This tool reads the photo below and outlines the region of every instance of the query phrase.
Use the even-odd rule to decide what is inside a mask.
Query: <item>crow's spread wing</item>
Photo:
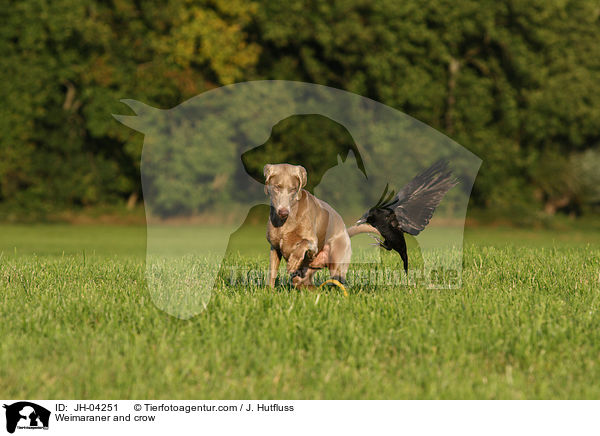
[[[459,182],[452,178],[451,172],[448,168],[448,161],[440,160],[427,169],[415,176],[393,199],[393,200],[382,206],[383,207],[393,210],[401,229],[405,232],[416,236],[427,226],[435,210],[448,190]]]

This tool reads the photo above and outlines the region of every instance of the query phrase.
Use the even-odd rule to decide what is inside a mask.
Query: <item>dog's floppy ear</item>
[[[302,166],[299,166],[298,164],[297,169],[299,174],[300,186],[302,189],[307,183],[307,173],[306,169]]]
[[[263,173],[265,178],[265,185],[264,190],[265,194],[268,194],[268,186],[269,180],[272,175],[273,171],[273,165],[271,164],[266,164],[263,169]]]
[[[296,168],[298,172],[297,176],[299,180],[300,184],[296,195],[296,199],[299,200],[300,198],[300,194],[303,187],[306,186],[307,182],[307,173],[306,169],[302,166],[298,165]]]

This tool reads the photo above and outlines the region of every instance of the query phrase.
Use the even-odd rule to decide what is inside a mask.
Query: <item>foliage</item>
[[[573,155],[570,164],[570,169],[573,174],[576,181],[576,193],[579,204],[583,207],[599,209],[600,205],[600,151],[590,149],[581,153]]]
[[[215,86],[253,79],[283,79],[307,81],[341,88],[370,97],[407,113],[444,132],[484,160],[473,194],[473,205],[502,214],[592,210],[582,206],[575,178],[560,170],[587,150],[597,150],[600,139],[600,12],[596,0],[429,1],[291,0],[286,2],[205,0],[131,1],[20,0],[3,2],[0,9],[3,26],[0,32],[0,96],[3,102],[0,112],[0,207],[6,214],[43,214],[52,209],[123,201],[140,193],[139,168],[142,137],[117,123],[109,114],[125,111],[118,99],[131,98],[166,109]],[[276,139],[280,143],[306,142],[306,155],[319,157],[321,149],[343,148],[344,136],[327,138],[332,148],[315,141],[303,120]]]
[[[598,143],[600,115],[600,46],[596,43],[600,34],[600,10],[594,1],[512,1],[500,2],[460,1],[404,2],[386,1],[370,2],[354,0],[332,2],[316,0],[307,3],[298,0],[290,3],[269,2],[259,13],[265,45],[260,71],[268,77],[304,80],[337,87],[363,94],[397,108],[445,132],[481,157],[484,162],[473,193],[474,204],[500,212],[511,212],[522,203],[532,208],[548,199],[568,194],[570,188],[567,182],[559,193],[555,184],[545,191],[547,179],[542,181],[534,163],[549,150],[565,162],[573,151],[594,147]],[[543,190],[536,196],[536,186]]]
[[[3,2],[0,8],[3,26],[0,36],[0,47],[4,55],[0,60],[3,78],[0,82],[0,96],[4,103],[0,109],[0,128],[4,133],[0,138],[0,201],[5,203],[5,213],[27,213],[36,208],[43,212],[49,209],[109,202],[135,194],[140,190],[139,173],[141,137],[116,122],[110,115],[124,110],[119,98],[130,97],[161,106],[172,106],[210,87],[239,80],[256,59],[258,48],[255,44],[247,44],[240,30],[257,7],[252,3],[219,1],[191,2],[183,0],[170,2],[121,0],[111,3],[96,1],[83,3],[73,0],[30,0]],[[202,16],[202,26],[195,25]]]

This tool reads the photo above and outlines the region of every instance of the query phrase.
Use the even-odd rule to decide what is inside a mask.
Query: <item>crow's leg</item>
[[[370,245],[378,246],[383,248],[389,251],[391,248],[386,244],[386,240],[382,238],[377,237],[376,235],[370,234],[368,235],[373,238],[376,242],[376,243]]]

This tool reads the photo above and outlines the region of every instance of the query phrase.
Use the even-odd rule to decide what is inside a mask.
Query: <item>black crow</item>
[[[373,236],[377,241],[378,245],[389,251],[393,249],[399,253],[403,261],[405,271],[408,272],[408,260],[406,243],[404,233],[416,236],[427,226],[435,210],[448,190],[457,184],[458,180],[454,179],[446,161],[440,160],[416,176],[396,195],[387,185],[378,203],[370,209],[357,221],[357,225],[367,223],[376,228],[384,239]]]

